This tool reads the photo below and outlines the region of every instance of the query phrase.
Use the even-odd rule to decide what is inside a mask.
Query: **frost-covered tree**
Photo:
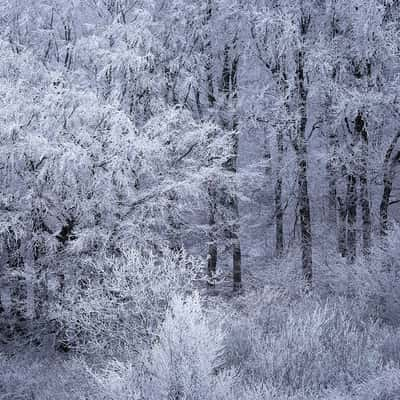
[[[183,244],[185,232],[196,230],[196,224],[191,222],[189,216],[204,195],[204,188],[210,176],[225,180],[224,164],[229,156],[229,139],[218,126],[210,122],[194,120],[190,113],[178,105],[171,106],[159,97],[163,87],[159,73],[154,61],[157,54],[151,34],[151,19],[142,21],[148,31],[140,43],[136,39],[139,28],[144,35],[144,28],[127,24],[99,12],[99,24],[90,36],[82,34],[74,40],[73,60],[67,64],[43,60],[39,44],[17,51],[6,37],[2,42],[1,88],[3,129],[1,137],[2,167],[2,253],[7,267],[17,279],[15,296],[20,297],[12,312],[25,308],[24,317],[43,316],[42,304],[52,300],[48,288],[56,280],[58,289],[56,296],[62,303],[66,282],[75,272],[66,269],[66,265],[79,269],[83,259],[94,259],[104,251],[117,255],[125,249],[135,247],[160,254],[164,246],[175,247],[170,243],[177,241]],[[181,228],[177,233],[174,227],[178,221]]]
[[[253,48],[266,71],[272,84],[271,91],[277,112],[268,116],[269,124],[277,131],[276,140],[276,148],[278,155],[278,168],[281,168],[284,136],[288,138],[294,150],[297,167],[297,194],[298,216],[300,224],[300,239],[302,251],[302,262],[303,274],[307,285],[310,286],[312,281],[312,234],[311,213],[309,193],[308,158],[308,143],[311,130],[312,116],[310,112],[310,99],[312,92],[312,77],[315,67],[311,61],[314,41],[318,34],[318,23],[321,12],[320,2],[306,1],[287,2],[283,1],[269,4],[262,2],[254,2],[249,14],[250,33],[253,44]],[[282,215],[283,211],[282,198],[282,178],[278,172],[275,189],[276,246],[277,254],[281,254],[283,247],[283,238]]]

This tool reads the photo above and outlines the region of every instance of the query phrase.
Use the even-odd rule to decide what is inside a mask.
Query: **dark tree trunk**
[[[46,248],[44,234],[46,233],[51,234],[53,233],[46,225],[43,217],[44,211],[39,207],[32,206],[32,219],[33,225],[32,250],[28,249],[27,254],[28,260],[27,264],[30,265],[35,274],[33,286],[34,294],[33,292],[34,304],[34,314],[37,319],[41,318],[45,312],[45,308],[47,305],[48,296],[47,271],[48,266],[44,260],[44,257],[46,253]]]
[[[299,201],[299,209],[301,232],[302,260],[303,275],[307,286],[311,287],[312,283],[312,243],[311,220],[310,207],[308,191],[308,187],[307,170],[308,166],[306,158],[306,153],[302,153],[298,157],[299,178],[298,179]]]
[[[393,183],[393,175],[389,172],[385,173],[383,179],[384,189],[380,206],[380,232],[381,236],[386,236],[388,229],[388,212]]]
[[[208,211],[209,215],[208,226],[209,231],[208,236],[208,253],[207,257],[208,263],[208,274],[210,286],[214,286],[214,277],[216,273],[218,252],[217,244],[216,229],[217,196],[217,189],[214,187],[212,182],[210,182],[207,189],[208,191],[209,210]],[[208,107],[212,110],[215,106],[216,100],[214,91],[212,68],[211,39],[208,37],[205,44],[206,62],[205,66],[206,74],[206,88]],[[212,17],[212,4],[211,0],[208,0],[207,5],[207,9],[205,21],[205,25],[209,25]],[[198,105],[199,111],[199,115],[201,115],[200,107]]]
[[[299,107],[300,119],[296,134],[297,134],[295,147],[297,154],[298,180],[298,195],[300,223],[301,237],[302,263],[303,275],[307,289],[311,288],[312,284],[312,236],[310,202],[308,188],[308,168],[306,135],[307,117],[307,92],[305,87],[304,66],[304,51],[299,49],[297,61],[297,79],[299,99]]]
[[[284,244],[283,219],[284,213],[283,214],[282,194],[282,177],[281,172],[283,153],[283,137],[282,133],[278,132],[277,137],[277,149],[278,153],[277,168],[277,173],[275,189],[275,218],[276,240],[276,244],[275,249],[277,258],[283,256]]]
[[[362,216],[362,227],[363,249],[363,254],[368,255],[370,250],[371,242],[371,217],[369,197],[368,172],[368,134],[363,114],[359,112],[355,120],[355,132],[357,135],[359,141],[360,139],[361,147],[359,165],[360,193],[360,200]]]
[[[347,194],[346,192],[346,198],[339,195],[337,197],[337,208],[338,212],[337,227],[337,247],[339,254],[343,257],[347,257],[347,217],[348,213]],[[342,162],[341,169],[341,173],[340,178],[345,180],[348,179],[348,173],[346,165]]]
[[[356,178],[354,174],[350,172],[347,178],[348,179],[347,188],[347,197],[346,201],[347,203],[347,255],[349,262],[353,263],[355,261],[356,255],[357,234],[356,230],[357,214],[357,197]]]
[[[346,227],[347,209],[346,202],[340,197],[337,198],[338,204],[338,219],[337,232],[338,252],[342,257],[346,257],[347,253],[347,249],[346,240],[347,240],[346,233]]]
[[[242,286],[241,259],[240,232],[240,221],[238,197],[236,193],[237,189],[235,181],[233,183],[232,193],[226,194],[227,208],[231,219],[228,223],[228,236],[231,242],[233,254],[233,289],[235,292],[240,291]],[[233,141],[233,148],[232,155],[226,164],[226,168],[231,174],[234,180],[237,170],[237,160],[239,141],[238,132],[235,130],[232,131]]]
[[[236,193],[237,188],[234,182],[233,194],[229,195],[229,207],[231,211],[232,221],[229,225],[230,233],[229,231],[229,236],[232,242],[233,258],[233,291],[238,291],[242,288],[241,255],[240,235],[239,208],[238,199]],[[229,161],[227,166],[233,177],[235,177],[237,170],[237,161],[239,142],[238,132],[236,132],[236,122],[234,125],[235,130],[233,132],[233,154]]]
[[[231,51],[236,49],[236,37],[233,42],[232,46],[226,45],[224,51],[224,61],[221,84],[221,91],[225,98],[225,108],[222,115],[222,125],[232,133],[232,155],[227,162],[226,167],[235,181],[237,172],[237,163],[239,147],[239,138],[237,117],[236,113],[237,93],[237,75],[239,58],[235,53],[232,58]],[[242,284],[241,259],[239,208],[237,193],[237,184],[233,180],[232,194],[229,194],[228,205],[232,220],[229,224],[229,237],[231,241],[233,256],[233,289],[235,292],[240,291]]]
[[[9,283],[11,288],[10,295],[10,323],[9,325],[11,329],[8,333],[12,334],[13,330],[17,333],[21,333],[26,329],[27,313],[27,304],[28,290],[22,254],[22,246],[21,239],[15,237],[12,231],[6,241],[6,247],[8,262],[8,266],[13,276]]]
[[[337,136],[336,131],[332,129],[329,135],[328,141],[329,149],[329,157],[326,168],[327,168],[328,182],[328,216],[329,228],[336,230],[337,228],[337,163]]]
[[[236,193],[237,188],[235,183],[234,191],[230,199],[230,207],[232,211],[232,216],[233,220],[230,226],[231,230],[230,235],[232,241],[233,259],[233,291],[240,291],[242,284],[241,257],[240,232],[240,220],[238,199]],[[234,177],[237,172],[237,157],[238,153],[239,141],[238,133],[234,131],[233,133],[234,137],[233,155],[230,161],[229,165],[229,169],[232,173]],[[234,128],[236,129],[236,125]]]
[[[354,132],[351,128],[348,119],[345,117],[345,121],[350,137],[350,146],[349,150],[350,156],[350,160],[347,171],[346,208],[347,206],[347,259],[349,263],[353,263],[355,261],[357,254],[357,204],[358,200],[357,185],[357,174],[359,176],[361,155],[360,154],[360,137],[357,124],[360,121],[354,120],[355,126]]]
[[[383,180],[384,188],[380,206],[380,232],[381,236],[385,236],[387,234],[388,226],[388,212],[390,204],[390,199],[393,185],[394,173],[394,169],[396,162],[400,162],[400,151],[393,159],[393,152],[397,143],[400,138],[400,130],[393,139],[391,143],[386,152],[383,165]]]
[[[240,291],[242,284],[241,260],[241,251],[240,240],[238,232],[238,227],[236,227],[234,231],[233,238],[233,290],[236,291]]]
[[[216,274],[217,260],[217,239],[215,230],[216,224],[216,209],[217,205],[216,194],[216,190],[213,188],[211,182],[208,187],[209,207],[209,218],[208,225],[209,231],[208,238],[209,242],[208,247],[208,255],[207,259],[208,263],[208,282],[210,286],[214,286],[214,278]]]

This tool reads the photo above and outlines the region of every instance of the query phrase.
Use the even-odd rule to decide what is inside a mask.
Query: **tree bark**
[[[300,226],[301,232],[302,265],[303,275],[307,289],[311,288],[312,284],[312,234],[311,221],[310,202],[308,188],[308,175],[307,145],[305,136],[307,123],[307,92],[305,87],[304,66],[304,51],[300,49],[297,56],[297,80],[299,100],[299,105],[300,120],[297,127],[296,138],[296,144],[298,175],[298,187]]]
[[[275,249],[277,258],[283,256],[284,244],[283,218],[282,191],[282,178],[281,171],[283,155],[283,134],[280,132],[278,132],[277,137],[277,152],[278,156],[277,165],[276,181],[275,188],[275,221],[276,239],[276,243]]]
[[[393,139],[391,143],[386,152],[383,165],[383,180],[384,188],[382,197],[380,205],[380,236],[386,236],[388,229],[388,211],[390,204],[390,200],[393,184],[395,162],[400,160],[400,152],[393,158],[393,152],[397,143],[400,138],[400,130]]]
[[[328,140],[329,152],[329,158],[326,166],[328,178],[328,217],[329,227],[337,230],[337,186],[336,188],[337,182],[337,135],[333,128],[330,132]]]
[[[15,237],[13,232],[10,232],[9,236],[6,240],[6,249],[8,257],[8,265],[10,272],[14,275],[10,282],[11,289],[10,296],[10,330],[8,334],[14,332],[21,333],[26,329],[27,313],[28,309],[27,306],[28,288],[27,284],[22,251],[23,244],[19,238]]]
[[[228,195],[228,206],[231,212],[232,221],[230,221],[228,225],[229,229],[229,236],[231,243],[233,254],[233,291],[238,292],[242,287],[241,255],[240,234],[240,220],[238,199],[236,194],[237,190],[236,184],[234,181],[232,194]],[[234,180],[237,171],[237,160],[239,141],[238,132],[234,131],[232,132],[233,138],[233,153],[227,164],[227,170],[231,173]]]
[[[371,217],[369,197],[368,170],[368,134],[363,114],[359,112],[355,120],[355,131],[361,144],[359,166],[360,194],[360,200],[362,216],[362,227],[363,249],[363,254],[368,255],[370,250],[371,242]]]
[[[354,263],[357,253],[357,203],[358,199],[357,186],[357,177],[359,165],[359,145],[360,137],[357,133],[357,126],[354,131],[350,127],[349,122],[347,118],[344,119],[350,136],[350,160],[347,172],[346,206],[347,208],[347,259],[349,263]]]
[[[242,287],[241,255],[240,232],[240,220],[238,199],[236,194],[237,188],[235,182],[234,187],[234,191],[231,197],[231,207],[233,214],[233,222],[231,226],[231,235],[233,254],[233,289],[235,292],[239,291]],[[233,155],[230,164],[230,169],[234,177],[237,172],[237,158],[238,154],[239,140],[238,133],[234,131],[234,138]],[[236,125],[234,128],[236,129]]]
[[[207,259],[208,263],[207,267],[208,277],[208,281],[210,287],[215,285],[214,279],[216,274],[217,258],[218,253],[217,246],[217,241],[215,229],[216,225],[216,192],[215,188],[213,188],[211,182],[208,187],[209,207],[209,218],[208,225],[209,229],[208,238],[209,242],[208,247],[208,255]]]
[[[209,216],[208,225],[208,253],[207,257],[208,263],[207,269],[209,280],[209,285],[214,287],[214,277],[216,273],[218,253],[216,231],[217,193],[217,189],[213,185],[211,181],[207,187],[208,193],[208,198],[209,202],[208,209]],[[206,89],[208,105],[211,110],[215,107],[216,99],[214,93],[214,88],[212,72],[212,65],[211,42],[209,37],[207,37],[205,45],[206,61],[205,65],[206,77]],[[207,10],[204,24],[208,26],[212,17],[212,4],[211,0],[207,0]],[[201,114],[200,109],[198,114]]]
[[[347,249],[346,242],[347,239],[346,234],[346,225],[347,211],[346,202],[340,197],[337,198],[338,206],[338,219],[337,232],[338,252],[342,257],[346,257],[347,253]]]
[[[348,181],[347,186],[347,197],[346,201],[347,205],[347,256],[350,263],[354,263],[356,256],[356,248],[357,240],[356,233],[357,211],[357,197],[356,178],[354,174],[350,172],[347,178]]]
[[[237,184],[235,180],[237,172],[237,163],[239,147],[239,141],[238,124],[236,112],[237,94],[237,78],[239,57],[237,54],[231,55],[231,51],[236,49],[236,38],[234,38],[232,45],[226,45],[224,51],[224,58],[221,85],[221,91],[225,98],[224,110],[221,116],[223,126],[227,129],[231,131],[232,139],[232,154],[226,164],[226,168],[230,173],[233,179],[232,186],[232,193],[228,195],[228,206],[230,210],[232,220],[228,225],[229,233],[233,254],[233,290],[236,292],[240,291],[242,285],[241,258],[239,208],[237,193]]]

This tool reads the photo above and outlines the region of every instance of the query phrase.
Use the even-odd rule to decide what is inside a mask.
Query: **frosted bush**
[[[166,398],[183,399],[192,400],[211,399],[216,384],[219,365],[219,360],[223,350],[223,331],[217,326],[211,326],[206,315],[202,309],[199,296],[195,295],[187,298],[176,296],[171,303],[171,307],[167,313],[159,334],[159,339],[152,349],[149,359],[151,373],[153,377],[150,382],[149,391],[155,399]]]
[[[221,370],[220,362],[223,349],[223,332],[218,325],[213,325],[202,307],[199,295],[195,294],[191,296],[176,295],[172,300],[158,334],[158,338],[148,350],[144,350],[141,355],[127,363],[112,362],[98,377],[104,392],[110,399],[121,400],[149,399],[160,400],[178,399],[193,400],[205,400],[209,399],[222,400],[232,399],[236,376],[233,370]]]
[[[383,330],[381,334],[381,338],[382,342],[379,346],[379,349],[381,353],[383,361],[385,365],[394,365],[400,368],[400,333],[398,328],[394,329],[389,328],[387,333]]]
[[[85,362],[81,359],[63,360],[55,354],[50,357],[43,357],[43,354],[38,354],[27,352],[23,355],[7,356],[0,354],[0,400],[79,400],[83,399],[98,400],[103,400],[98,389],[99,387],[89,372]]]
[[[359,385],[350,393],[342,392],[344,391],[333,390],[322,399],[324,400],[346,400],[350,399],[355,400],[398,400],[400,397],[400,369],[387,368],[380,371],[374,376]]]
[[[331,303],[321,304],[313,298],[305,298],[297,304],[289,306],[270,304],[270,311],[265,313],[263,322],[257,309],[262,305],[248,304],[249,315],[243,319],[233,323],[227,338],[226,354],[230,363],[239,366],[244,380],[251,387],[263,383],[283,396],[292,396],[301,393],[308,395],[318,393],[331,387],[344,387],[354,385],[365,380],[378,369],[382,362],[381,355],[377,347],[376,338],[378,327],[372,324],[366,325],[364,329],[354,322],[351,312],[340,302],[336,305]],[[240,346],[247,351],[236,351]]]
[[[165,252],[162,258],[132,250],[121,257],[103,258],[87,266],[66,289],[63,302],[53,310],[52,318],[58,327],[58,336],[68,346],[84,353],[107,354],[121,354],[129,349],[135,350],[142,344],[150,341],[152,336],[163,317],[172,297],[177,294],[192,291],[196,280],[201,272],[202,266],[200,262],[182,253]]]

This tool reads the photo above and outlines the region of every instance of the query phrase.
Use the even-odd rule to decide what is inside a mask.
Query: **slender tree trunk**
[[[347,206],[347,259],[349,263],[353,263],[355,261],[357,254],[357,204],[358,200],[357,185],[357,176],[361,158],[359,153],[360,145],[360,137],[357,131],[357,126],[355,126],[354,132],[350,127],[348,119],[344,118],[350,135],[350,162],[347,171],[346,208]],[[355,123],[357,123],[356,119]]]
[[[233,290],[238,291],[241,289],[242,285],[241,252],[240,233],[240,224],[239,203],[237,195],[237,190],[238,190],[236,182],[235,183],[233,199],[233,212],[234,222],[232,234],[233,244]],[[232,108],[234,108],[232,120],[232,126],[234,138],[233,151],[232,168],[235,178],[237,173],[237,163],[239,151],[238,117],[236,113],[237,95],[237,79],[239,56],[235,55],[232,62],[231,67],[230,79]],[[236,41],[235,39],[234,49],[236,45]]]
[[[385,172],[383,179],[384,189],[380,206],[380,232],[381,236],[385,236],[387,234],[388,226],[388,212],[393,183],[393,174],[390,172]]]
[[[242,284],[241,261],[240,229],[240,220],[238,199],[236,193],[237,189],[235,181],[233,183],[233,189],[232,194],[228,195],[228,207],[230,210],[232,221],[229,222],[229,237],[231,241],[233,256],[233,289],[235,292],[240,291]],[[231,173],[234,180],[237,171],[237,161],[239,141],[238,132],[235,130],[232,132],[233,138],[233,153],[227,164],[227,170]],[[236,126],[233,127],[236,129]]]
[[[207,269],[209,280],[210,286],[214,286],[214,278],[216,274],[217,270],[218,251],[217,242],[217,234],[216,230],[217,226],[216,222],[217,206],[217,190],[214,186],[212,182],[210,182],[207,189],[208,193],[208,253],[207,257],[208,263]]]
[[[283,256],[284,244],[283,219],[284,213],[283,214],[282,196],[282,177],[281,173],[283,154],[283,134],[280,132],[278,132],[277,137],[277,155],[278,153],[277,166],[276,180],[275,189],[275,220],[276,240],[276,244],[275,249],[277,258]]]
[[[242,287],[242,283],[241,262],[241,251],[240,240],[238,232],[239,232],[239,227],[234,228],[233,239],[233,290],[237,292],[238,290],[239,292]],[[238,211],[237,214],[238,216]]]
[[[232,220],[229,224],[229,237],[231,241],[233,256],[233,289],[235,292],[240,291],[242,284],[241,261],[240,229],[240,220],[238,199],[236,194],[237,190],[236,183],[233,181],[233,193],[229,195],[228,204]],[[239,140],[238,132],[236,132],[236,123],[233,124],[235,129],[232,133],[233,137],[233,153],[227,164],[227,170],[231,173],[234,180],[237,171],[237,163]]]
[[[233,212],[233,222],[231,226],[231,235],[233,254],[233,291],[240,291],[242,284],[241,257],[240,232],[240,220],[238,199],[236,193],[237,189],[235,183],[234,192],[231,198],[231,208]],[[237,164],[238,148],[239,144],[238,142],[239,138],[237,132],[234,132],[234,155],[232,156],[230,168],[235,177],[237,171]]]
[[[357,234],[356,230],[357,216],[357,197],[356,178],[354,174],[350,172],[347,178],[348,179],[347,188],[347,200],[346,198],[347,206],[347,253],[348,261],[352,263],[355,261],[356,256]]]
[[[298,156],[298,160],[299,176],[298,180],[299,200],[299,208],[301,232],[302,260],[303,275],[307,286],[311,287],[312,283],[312,243],[311,220],[310,207],[308,191],[308,186],[307,171],[308,167],[306,158],[307,154],[303,151]]]
[[[239,56],[234,54],[232,59],[231,50],[236,48],[236,39],[234,39],[233,45],[226,45],[224,51],[224,59],[221,84],[221,91],[225,98],[225,106],[221,115],[222,125],[227,129],[231,131],[232,137],[232,154],[226,164],[226,168],[230,172],[233,179],[232,194],[228,194],[228,205],[232,220],[229,224],[229,237],[231,241],[233,256],[233,290],[236,292],[242,288],[241,260],[240,231],[240,222],[239,207],[237,193],[237,183],[234,181],[237,173],[237,163],[239,147],[239,141],[238,124],[236,112],[237,96],[237,77]]]
[[[363,248],[363,254],[368,255],[370,250],[371,242],[371,231],[372,227],[369,197],[368,172],[368,133],[366,128],[363,114],[359,112],[355,121],[355,130],[361,144],[359,168],[360,190],[360,200],[362,216],[362,226]]]
[[[33,227],[32,225],[34,239],[32,241],[32,248],[27,252],[29,263],[34,274],[33,290],[34,312],[34,316],[38,319],[42,317],[48,304],[47,265],[43,258],[46,252],[45,240],[43,236],[45,232],[53,234],[45,224],[43,217],[43,211],[39,207],[35,207],[32,205],[32,219]]]
[[[10,281],[11,290],[10,295],[10,299],[11,303],[10,308],[10,324],[11,332],[21,333],[25,330],[27,318],[27,297],[28,289],[26,280],[26,276],[24,268],[24,263],[22,255],[22,244],[21,239],[15,237],[12,231],[7,239],[8,265],[14,277]]]
[[[300,120],[297,129],[296,145],[298,174],[298,194],[301,235],[302,263],[303,275],[306,285],[306,289],[311,288],[312,284],[312,234],[311,221],[310,202],[308,188],[308,174],[307,145],[305,136],[307,123],[307,92],[305,88],[304,65],[304,54],[303,50],[299,50],[297,64],[297,79],[299,99],[299,104]]]
[[[214,277],[216,273],[218,252],[216,232],[217,193],[217,189],[214,187],[212,182],[210,182],[207,189],[208,191],[209,210],[208,211],[209,215],[208,226],[209,231],[208,236],[208,254],[207,258],[208,262],[208,274],[210,286],[214,286]],[[208,105],[211,110],[215,107],[216,100],[214,92],[214,87],[212,71],[212,61],[211,42],[210,38],[206,38],[205,48],[204,51],[207,58],[205,66],[206,76],[206,90]],[[205,25],[209,24],[212,17],[212,0],[207,0],[207,9],[205,21]],[[202,113],[199,106],[198,106],[200,116]],[[198,105],[200,102],[198,99]]]
[[[214,278],[216,274],[217,258],[217,239],[215,230],[216,224],[216,208],[217,204],[216,196],[216,192],[215,188],[213,188],[211,182],[208,187],[209,207],[209,219],[208,223],[209,227],[208,241],[209,239],[208,250],[208,258],[207,256],[208,264],[208,271],[209,285],[214,287]]]
[[[347,239],[346,234],[346,227],[347,209],[346,202],[340,197],[337,198],[338,204],[338,219],[337,232],[338,252],[342,257],[346,257],[347,253],[347,248],[346,243]]]
[[[390,199],[393,185],[394,173],[394,169],[396,162],[400,162],[400,150],[394,158],[392,156],[396,145],[400,138],[400,130],[395,136],[392,141],[386,152],[383,165],[383,179],[384,189],[381,201],[380,208],[380,232],[381,236],[385,236],[387,234],[388,226],[388,211],[390,204]]]
[[[326,168],[327,168],[328,182],[328,216],[329,228],[332,229],[337,230],[337,165],[337,136],[335,130],[331,129],[328,140],[329,150],[329,157]]]
[[[1,285],[0,288],[0,339],[7,334],[7,324],[8,316],[6,311],[5,302],[4,300],[6,296],[6,290],[7,290],[5,285]],[[1,242],[0,243],[0,261],[1,259],[0,268],[0,276],[3,280],[7,273],[6,268],[6,254],[2,251],[5,249],[5,245],[2,242],[4,239],[2,235],[0,237]]]

